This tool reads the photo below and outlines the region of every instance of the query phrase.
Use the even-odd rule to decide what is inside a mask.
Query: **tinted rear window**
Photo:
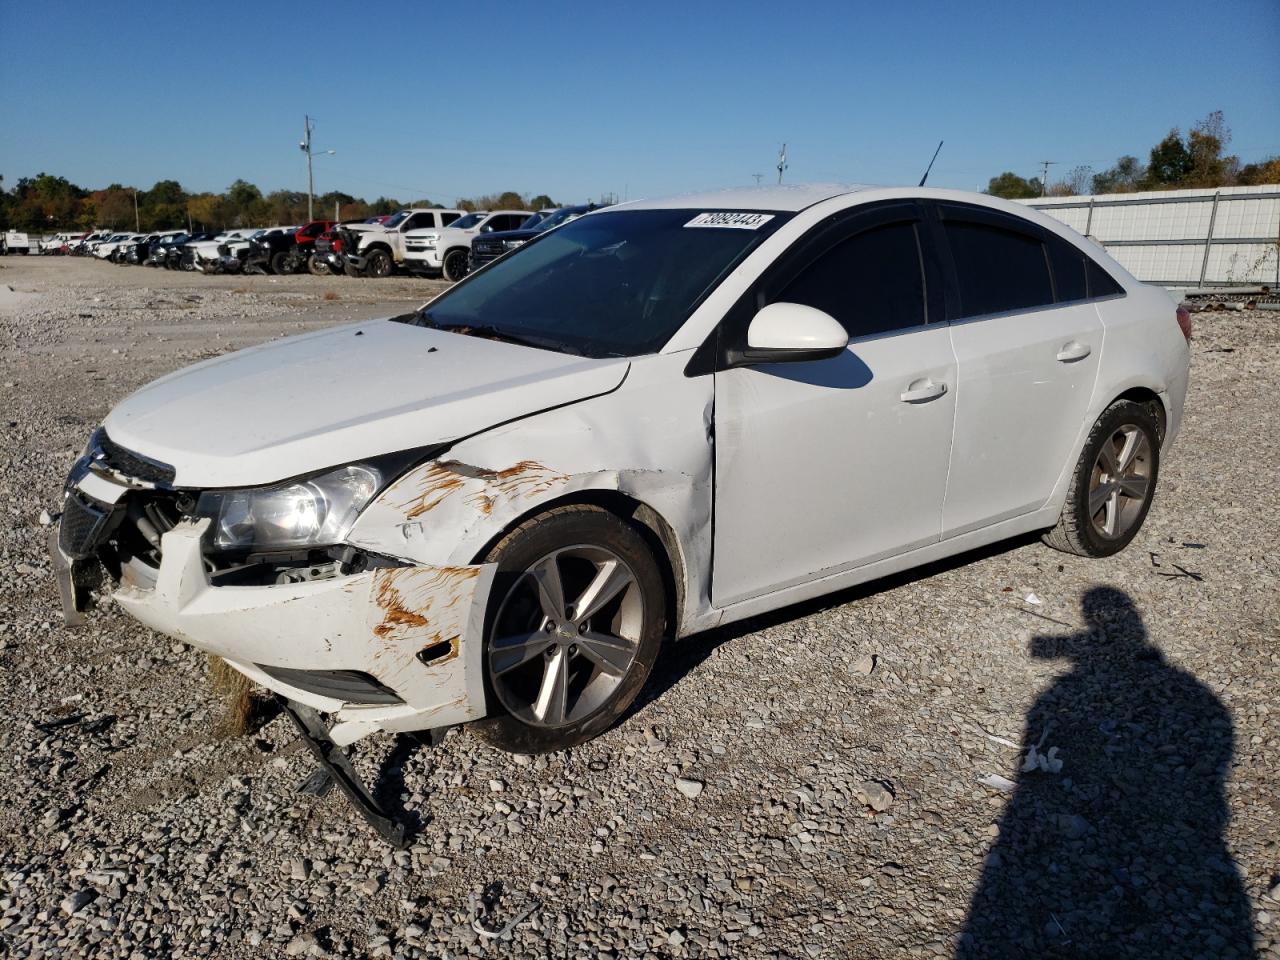
[[[1068,302],[1086,299],[1087,291],[1085,272],[1085,256],[1077,247],[1058,237],[1048,234],[1045,242],[1053,272],[1057,302]]]
[[[1123,293],[1123,288],[1091,258],[1086,258],[1086,269],[1088,288],[1088,294],[1090,298],[1095,298],[1111,296]]]
[[[961,304],[960,317],[1029,309],[1054,303],[1053,291],[1043,243],[1036,237],[984,224],[947,220],[944,227],[954,260]]]

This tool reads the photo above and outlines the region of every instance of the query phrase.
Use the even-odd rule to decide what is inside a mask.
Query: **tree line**
[[[1232,136],[1222,111],[1214,111],[1190,128],[1185,137],[1179,128],[1174,128],[1158,143],[1151,147],[1146,164],[1134,155],[1122,155],[1113,166],[1099,172],[1084,164],[1070,169],[1063,178],[1042,188],[1041,177],[1024,178],[1008,170],[990,179],[986,193],[1011,199],[1047,196],[1067,196],[1134,192],[1138,191],[1269,184],[1280,184],[1280,156],[1273,156],[1255,163],[1241,164],[1239,157],[1225,153]]]
[[[175,180],[161,180],[146,190],[114,183],[102,189],[90,190],[76,185],[64,177],[44,173],[20,179],[12,190],[6,191],[0,182],[0,226],[38,234],[95,228],[150,231],[169,229],[212,230],[305,223],[307,218],[307,194],[298,191],[278,190],[265,194],[253,184],[237,178],[223,193],[188,192]],[[383,195],[370,202],[337,190],[314,197],[314,215],[319,219],[352,220],[393,213],[406,207],[442,207],[439,203],[423,198],[405,203]],[[467,210],[488,209],[542,209],[558,206],[546,193],[530,197],[512,190],[499,193],[459,199],[455,208]]]

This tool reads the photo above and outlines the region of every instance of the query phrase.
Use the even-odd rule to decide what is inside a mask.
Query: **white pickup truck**
[[[345,229],[357,235],[359,240],[357,249],[345,252],[346,272],[379,278],[389,276],[397,265],[404,265],[406,256],[406,237],[409,232],[445,228],[464,216],[463,211],[433,208],[411,208],[397,212],[382,223],[375,222],[343,225]]]
[[[27,233],[13,231],[7,231],[0,236],[0,254],[6,255],[11,254],[28,254],[32,248]]]
[[[413,230],[405,235],[405,267],[412,272],[443,276],[450,281],[460,280],[469,272],[471,239],[477,234],[518,229],[533,213],[528,211],[500,210],[496,211],[477,211],[460,218],[444,229]]]

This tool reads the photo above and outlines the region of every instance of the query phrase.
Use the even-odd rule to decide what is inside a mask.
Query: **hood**
[[[120,402],[103,423],[114,443],[176,468],[175,486],[220,487],[260,485],[370,457],[454,440],[546,409],[610,392],[622,383],[630,364],[624,359],[591,359],[384,320],[376,320],[276,341],[200,363],[157,380]]]

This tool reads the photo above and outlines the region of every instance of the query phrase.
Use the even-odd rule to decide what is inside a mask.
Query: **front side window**
[[[696,209],[621,211],[584,217],[539,237],[443,293],[411,321],[422,325],[455,328],[591,357],[636,356],[657,351],[673,336],[700,302],[738,262],[792,216],[786,213],[760,214],[763,219],[754,229],[688,226],[701,215]]]
[[[914,222],[898,222],[865,230],[839,242],[815,259],[772,300],[804,304],[827,312],[843,325],[851,339],[922,325],[925,321],[925,289],[917,226]]]
[[[1054,304],[1054,295],[1043,242],[1037,237],[987,224],[947,219],[943,224],[956,270],[961,318],[1004,312],[1031,309]]]

